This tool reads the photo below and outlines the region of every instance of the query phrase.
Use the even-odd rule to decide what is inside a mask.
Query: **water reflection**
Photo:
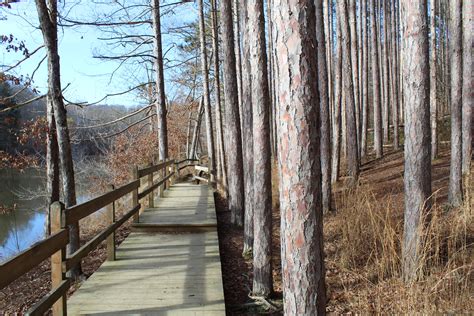
[[[6,214],[0,214],[0,262],[4,261],[13,256],[26,249],[36,242],[45,238],[47,230],[46,225],[47,213],[45,209],[46,201],[44,193],[46,181],[44,170],[32,169],[28,169],[21,172],[10,169],[0,169],[0,204],[4,206],[15,207],[13,212]],[[81,180],[78,174],[77,181],[77,203],[82,203],[100,194],[100,191],[95,191],[93,195],[86,192],[90,185],[88,181]],[[96,216],[101,216],[99,211]]]

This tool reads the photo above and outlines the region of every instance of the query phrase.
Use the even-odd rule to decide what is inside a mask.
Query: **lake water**
[[[45,170],[28,169],[22,172],[16,170],[6,169],[0,171],[0,204],[4,206],[15,207],[13,212],[5,214],[0,214],[0,262],[4,261],[29,247],[46,236],[46,220],[45,199],[44,195],[45,181]],[[78,193],[78,202],[82,202],[90,198],[90,195]]]

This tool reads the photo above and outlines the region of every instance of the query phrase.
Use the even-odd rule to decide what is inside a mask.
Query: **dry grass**
[[[474,268],[473,252],[474,222],[472,211],[472,187],[466,191],[466,203],[458,209],[447,209],[434,203],[431,213],[426,215],[425,222],[427,223],[421,232],[423,243],[420,251],[419,280],[410,284],[404,284],[401,274],[401,244],[403,233],[403,207],[400,207],[400,201],[393,201],[388,193],[384,199],[376,198],[375,189],[368,185],[364,185],[353,191],[343,191],[336,199],[338,213],[328,218],[325,225],[329,291],[331,300],[330,305],[335,306],[333,311],[340,312],[347,311],[365,313],[410,313],[417,312],[423,314],[438,312],[447,313],[472,311],[474,306],[473,285],[472,280]]]

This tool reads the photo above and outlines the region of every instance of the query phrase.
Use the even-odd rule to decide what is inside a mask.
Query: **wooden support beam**
[[[107,260],[110,261],[115,261],[116,257],[115,256],[116,252],[115,239],[115,232],[114,230],[107,238],[107,243],[106,241],[107,249]],[[110,204],[107,207],[106,214],[107,212],[107,222],[110,226],[111,225],[115,223],[115,201]],[[113,192],[114,188],[114,185],[110,185],[110,188]]]
[[[51,271],[52,289],[60,288],[62,284],[65,280],[65,273],[62,266],[65,260],[66,256],[66,247],[65,245],[55,253],[51,257]],[[59,202],[55,202],[50,206],[51,222],[51,233],[58,233],[61,231],[66,231],[64,223],[65,211],[64,204]],[[53,316],[67,315],[67,297],[66,293],[62,293],[64,294],[53,304],[52,311]]]
[[[132,191],[132,198],[131,200],[132,204],[132,208],[137,207],[135,206],[139,205],[138,193],[139,185]],[[132,178],[134,181],[138,181],[139,184],[140,182],[138,174],[138,168],[137,166],[133,166],[132,171]],[[138,223],[139,221],[139,212],[134,216],[133,221],[133,222]]]

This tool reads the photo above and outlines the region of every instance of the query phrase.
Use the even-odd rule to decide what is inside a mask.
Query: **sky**
[[[93,57],[95,52],[110,50],[99,38],[109,35],[94,27],[82,26],[71,28],[60,28],[58,32],[59,38],[59,50],[61,65],[61,79],[63,88],[70,84],[64,92],[65,98],[72,102],[95,102],[101,99],[107,94],[121,92],[133,87],[146,80],[144,69],[133,65],[127,65],[114,73],[118,65],[118,61],[104,61]],[[3,15],[7,16],[7,20],[0,20],[0,35],[7,35],[12,34],[19,40],[24,41],[30,52],[44,43],[41,32],[37,27],[39,24],[34,0],[25,0],[19,3],[12,3],[12,10],[3,9]],[[59,10],[63,12],[69,11],[68,18],[94,20],[93,16],[103,13],[111,8],[95,5],[90,0],[70,0]],[[194,4],[188,3],[178,6],[179,14],[162,18],[163,27],[191,21],[197,17]],[[44,48],[11,73],[16,75],[30,75],[46,53]],[[132,92],[126,95],[108,98],[100,104],[117,104],[129,106],[137,106],[140,102]],[[0,71],[5,68],[1,65],[11,65],[22,58],[20,53],[7,52],[5,45],[0,45]],[[47,67],[45,61],[36,73],[34,79],[34,84],[42,94],[47,91]],[[163,35],[163,51],[167,51],[172,42],[176,42],[176,38]],[[150,26],[141,26],[139,33],[152,34]],[[167,85],[167,89],[171,93],[172,87]],[[173,55],[173,49],[168,54]],[[167,2],[177,2],[171,0]]]

